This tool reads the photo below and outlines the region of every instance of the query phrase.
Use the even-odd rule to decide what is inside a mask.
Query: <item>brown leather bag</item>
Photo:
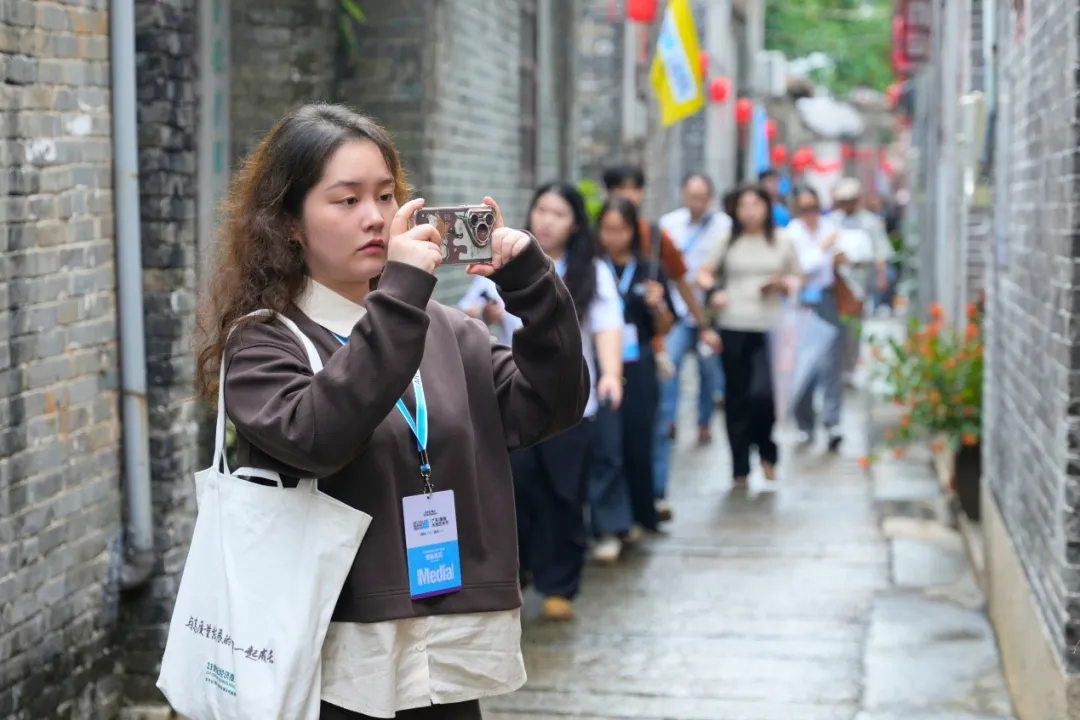
[[[835,273],[834,289],[837,305],[838,315],[843,318],[858,318],[862,316],[863,308],[863,303],[851,290],[844,279]]]

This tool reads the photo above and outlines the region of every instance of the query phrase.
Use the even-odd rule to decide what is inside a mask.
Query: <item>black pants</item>
[[[588,417],[575,427],[533,447],[518,451],[511,455],[517,512],[520,564],[523,577],[530,576],[537,591],[543,595],[573,598],[578,593],[587,545],[587,532],[584,512],[589,464],[594,435],[593,419]]]
[[[623,463],[629,489],[634,520],[646,530],[654,530],[658,528],[653,477],[653,443],[659,398],[659,386],[655,361],[651,353],[643,353],[640,361],[624,365],[625,388],[623,401],[620,411],[623,422]]]
[[[478,700],[444,705],[435,705],[398,712],[394,717],[405,720],[482,720],[481,710]],[[369,716],[352,712],[330,704],[323,701],[320,712],[320,720],[375,720]]]
[[[762,463],[776,464],[778,457],[777,447],[771,438],[775,417],[769,348],[766,333],[728,330],[721,330],[723,349],[721,360],[726,379],[726,428],[731,449],[733,477],[744,478],[749,475],[751,449],[756,448]]]

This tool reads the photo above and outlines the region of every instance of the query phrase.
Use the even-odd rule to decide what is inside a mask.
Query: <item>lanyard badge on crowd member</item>
[[[416,440],[420,475],[423,485],[423,494],[402,497],[403,520],[411,598],[415,600],[455,592],[462,588],[458,534],[453,490],[435,491],[428,452],[429,422],[428,409],[419,368],[412,379],[416,407],[415,418],[401,397],[397,400],[396,407],[407,423]],[[348,339],[334,333],[335,337],[345,346]]]
[[[634,323],[626,321],[625,314],[625,299],[631,290],[631,286],[637,270],[637,260],[632,258],[623,269],[621,275],[616,271],[614,263],[608,258],[605,262],[616,280],[620,301],[624,315],[624,326],[622,331],[623,359],[624,364],[640,361],[640,346],[637,327]]]

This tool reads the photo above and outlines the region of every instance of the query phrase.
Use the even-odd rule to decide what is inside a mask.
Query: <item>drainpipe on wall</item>
[[[120,585],[126,590],[142,586],[152,575],[156,561],[150,486],[146,364],[142,275],[138,165],[134,0],[111,0],[109,9],[111,52],[115,237],[122,393],[123,484],[126,509],[125,556]]]

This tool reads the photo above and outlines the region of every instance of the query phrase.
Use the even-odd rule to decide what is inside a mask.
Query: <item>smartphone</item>
[[[495,226],[495,209],[483,204],[478,205],[435,207],[425,207],[415,212],[413,219],[414,225],[429,224],[436,226],[442,241],[442,264],[489,264],[493,257],[491,239]]]

